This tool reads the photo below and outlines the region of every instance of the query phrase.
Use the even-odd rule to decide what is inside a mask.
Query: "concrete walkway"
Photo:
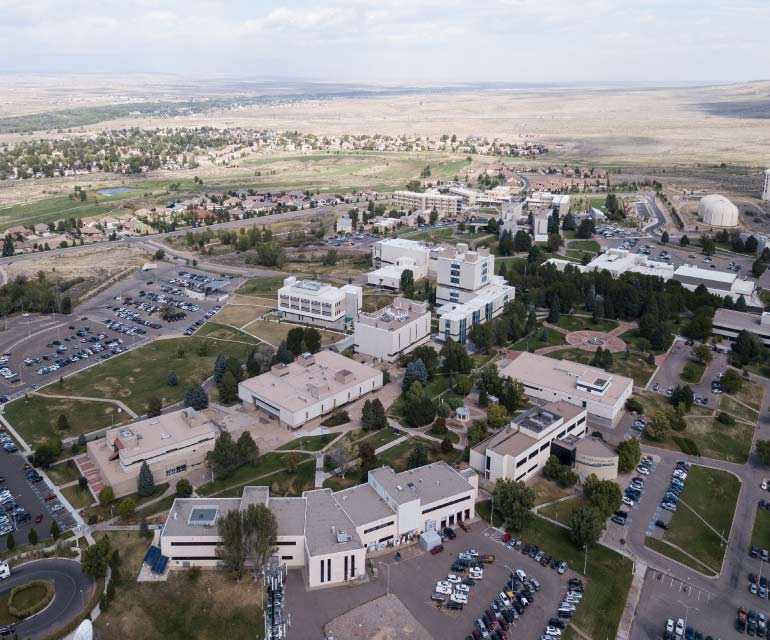
[[[115,399],[68,395],[48,394],[50,393],[33,392],[32,395],[48,398],[62,399],[80,401],[109,403],[116,405],[134,419],[139,416],[123,402]]]
[[[626,602],[618,628],[616,636],[618,640],[629,640],[631,631],[636,611],[641,595],[647,570],[647,564],[642,561],[636,561],[634,564],[634,570],[632,582],[627,595]]]

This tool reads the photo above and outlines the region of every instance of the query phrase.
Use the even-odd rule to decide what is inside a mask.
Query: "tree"
[[[51,536],[55,542],[59,537],[61,535],[61,531],[59,526],[57,522],[54,520],[51,525],[50,532]]]
[[[242,577],[243,569],[247,556],[247,542],[243,524],[242,514],[240,510],[234,508],[218,518],[217,526],[220,539],[220,543],[217,547],[217,554],[220,558],[225,569],[231,573],[238,580]]]
[[[6,537],[6,546],[9,551],[15,548],[15,541],[14,537],[12,533],[8,533]]]
[[[35,546],[38,542],[38,534],[36,530],[37,529],[31,528],[28,534],[28,540],[29,544]]]
[[[379,399],[375,398],[374,400],[367,400],[364,404],[362,415],[362,428],[365,430],[376,430],[384,428],[387,424],[387,419],[384,407]]]
[[[558,296],[554,295],[551,301],[549,314],[547,319],[549,323],[554,324],[558,324],[560,317],[560,304]]]
[[[505,407],[498,404],[490,406],[487,410],[488,422],[493,427],[499,428],[510,422],[510,417]]]
[[[57,428],[60,430],[65,430],[69,428],[69,424],[67,416],[64,414],[59,414],[57,421]]]
[[[173,387],[177,386],[178,382],[177,376],[175,372],[170,370],[167,376],[167,385],[171,387]]]
[[[42,444],[37,447],[30,461],[34,465],[46,469],[54,462],[62,450],[55,442],[54,444]]]
[[[442,439],[440,446],[440,450],[444,453],[448,453],[454,449],[452,442],[448,436],[447,436]]]
[[[744,365],[755,361],[766,360],[767,356],[767,350],[760,339],[756,334],[743,330],[738,333],[738,335],[732,346],[732,352],[731,361],[737,365]]]
[[[758,240],[754,235],[750,235],[745,242],[745,251],[753,255],[757,254],[758,244]]]
[[[339,468],[341,477],[344,478],[348,465],[356,459],[356,454],[357,450],[349,440],[342,438],[338,442],[329,454],[332,464]]]
[[[288,364],[294,361],[294,356],[289,348],[286,340],[281,340],[277,353],[276,357],[279,363]]]
[[[208,343],[206,340],[202,340],[198,345],[198,356],[203,357],[209,356],[208,355]]]
[[[611,480],[599,480],[595,474],[590,474],[583,484],[584,493],[591,505],[597,509],[601,513],[604,518],[608,518],[615,511],[620,508],[622,501],[622,495],[620,487],[617,483]]]
[[[575,236],[579,239],[588,239],[592,238],[594,231],[594,223],[591,219],[587,218],[581,221],[579,225]]]
[[[149,497],[155,492],[155,483],[154,478],[147,462],[143,460],[137,480],[137,492],[140,497]]]
[[[250,464],[256,462],[259,456],[259,449],[250,432],[248,431],[244,431],[240,435],[236,444],[237,452],[237,466],[240,466],[244,464]]]
[[[618,469],[622,472],[628,472],[634,469],[639,463],[641,456],[641,450],[639,442],[633,438],[628,438],[619,444],[617,448],[618,456]]]
[[[133,499],[129,497],[122,500],[118,506],[117,511],[118,517],[122,520],[127,520],[133,517],[135,513],[135,509],[136,505]]]
[[[581,549],[595,544],[599,539],[604,529],[605,524],[605,520],[600,512],[593,506],[586,505],[580,507],[573,512],[570,517],[570,528],[572,540],[577,547]]]
[[[535,490],[520,481],[515,481],[508,479],[498,479],[493,492],[495,508],[501,513],[507,526],[518,532],[527,527],[532,516],[531,511],[535,503]]]
[[[106,485],[99,491],[99,503],[103,505],[109,504],[115,499],[114,492],[111,486]]]
[[[455,385],[454,389],[456,393],[464,397],[468,395],[472,390],[473,384],[472,380],[469,376],[465,375],[458,375],[455,381]]]
[[[184,396],[184,407],[190,407],[196,410],[202,410],[208,407],[209,402],[206,392],[200,384],[190,384]]]
[[[160,415],[162,410],[162,406],[160,397],[153,396],[148,399],[147,412],[147,417],[156,417]]]
[[[515,252],[528,252],[531,248],[532,244],[532,240],[530,235],[525,230],[521,229],[516,232],[513,240],[514,248]]]
[[[291,452],[286,455],[285,461],[287,473],[292,474],[296,473],[300,460],[299,454],[295,452]]]
[[[428,380],[428,373],[423,361],[418,359],[409,363],[406,367],[402,382],[402,388],[405,390],[409,390],[413,382],[418,381],[423,386],[427,384]]]
[[[321,344],[321,335],[319,331],[311,326],[304,329],[303,338],[306,350],[312,353],[316,353],[320,350]]]
[[[578,477],[577,473],[574,472],[569,465],[561,465],[558,473],[557,480],[560,486],[565,488],[573,486],[577,483]]]
[[[661,236],[661,241],[664,245],[668,243],[669,241],[669,236],[668,232],[664,230]]]
[[[770,466],[770,440],[756,440],[756,450],[759,457],[761,461],[764,465]]]
[[[374,447],[369,442],[361,442],[358,446],[358,458],[359,456],[362,472],[366,473],[376,465],[376,456]]]
[[[409,389],[404,395],[404,417],[408,425],[414,427],[418,427],[432,423],[436,416],[436,408],[431,398],[424,393],[422,384],[419,381],[415,380]]]
[[[658,410],[650,419],[645,429],[645,432],[649,438],[658,441],[663,441],[669,435],[671,428],[670,421],[664,412]]]
[[[78,485],[80,489],[84,491],[88,489],[88,479],[82,475],[78,477]]]
[[[737,371],[732,368],[728,368],[725,372],[721,380],[724,393],[732,394],[736,393],[742,387],[743,381]]]
[[[223,353],[219,353],[215,361],[213,371],[213,376],[215,383],[219,383],[222,379],[225,373],[226,369],[226,357]]]
[[[432,426],[431,425],[430,433],[434,435],[443,435],[447,433],[448,429],[446,425],[446,419],[442,416],[438,416]]]
[[[185,478],[181,478],[177,482],[175,490],[176,496],[180,498],[189,498],[192,494],[193,489],[191,484],[189,480]]]
[[[290,329],[287,335],[286,340],[287,347],[294,357],[301,355],[304,351],[304,329],[301,327],[295,327]]]
[[[408,269],[401,272],[399,287],[401,291],[407,294],[412,294],[414,287],[414,275],[412,270]]]
[[[716,250],[716,245],[713,239],[708,235],[705,234],[701,236],[701,241],[702,253],[706,255],[706,256],[710,256],[714,254]]]
[[[422,443],[417,443],[412,448],[408,456],[406,464],[408,469],[414,469],[429,464],[427,448]]]
[[[680,239],[680,245],[684,247],[689,246],[690,242],[690,241],[687,235],[683,235]]]
[[[238,393],[238,383],[231,371],[226,371],[217,387],[219,395],[219,399],[222,404],[229,405],[237,402],[239,398]]]
[[[472,446],[485,439],[488,435],[487,424],[485,420],[474,420],[468,430],[468,437],[469,445]]]
[[[708,365],[711,361],[713,357],[712,350],[703,344],[698,344],[694,349],[694,355],[696,362],[701,364]]]
[[[246,558],[250,560],[254,568],[255,575],[265,567],[271,555],[275,552],[277,535],[277,521],[273,512],[263,504],[250,504],[242,515],[244,538],[245,542]]]
[[[110,555],[111,547],[110,538],[106,536],[99,539],[96,543],[85,548],[82,554],[81,565],[82,572],[95,580],[106,576]]]
[[[625,406],[628,411],[633,412],[638,414],[642,414],[644,410],[643,406],[639,400],[630,396],[626,401]]]
[[[492,345],[493,338],[490,326],[487,322],[480,324],[474,324],[471,328],[469,335],[470,339],[476,346],[478,350],[484,353],[488,353]]]
[[[756,278],[760,278],[767,268],[767,265],[761,259],[757,259],[752,265],[752,275]]]

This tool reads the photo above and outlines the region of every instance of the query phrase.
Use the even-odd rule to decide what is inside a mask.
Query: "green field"
[[[73,485],[60,490],[64,496],[75,509],[81,509],[89,506],[95,502],[94,498],[89,489],[82,489],[77,485]]]
[[[696,384],[700,382],[707,367],[703,364],[692,361],[688,361],[685,365],[680,375],[682,380],[689,383]]]
[[[122,215],[130,212],[121,206],[124,201],[116,202],[115,200],[89,194],[89,200],[82,202],[70,199],[66,196],[50,198],[42,200],[0,208],[0,229],[18,225],[33,226],[38,223],[46,223],[69,218],[78,218],[109,215]]]
[[[735,399],[757,411],[760,411],[764,395],[764,388],[762,385],[746,380],[744,380],[739,391],[734,394],[732,394]]]
[[[692,569],[709,576],[715,576],[716,572],[710,570],[710,568],[694,560],[686,554],[682,552],[661,540],[653,537],[645,536],[644,545],[653,550]]]
[[[755,513],[755,519],[752,531],[751,545],[763,549],[770,549],[770,511],[763,509],[757,509]]]
[[[241,497],[245,486],[269,486],[271,495],[280,496],[290,496],[294,497],[301,496],[303,492],[313,488],[315,476],[315,459],[306,459],[299,464],[293,473],[289,473],[286,469],[280,470],[266,477],[256,479],[245,484],[229,488],[217,494],[217,497]]]
[[[316,452],[322,449],[336,438],[337,434],[323,434],[325,435],[313,436],[303,436],[290,441],[278,448],[278,450],[299,450]]]
[[[632,329],[625,332],[619,336],[632,350],[641,351],[649,348],[649,342],[640,337],[638,329]],[[656,350],[651,350],[654,354],[658,355],[667,351],[673,341],[673,332],[670,336],[670,340],[664,345],[662,349]],[[644,344],[645,349],[641,348]]]
[[[196,333],[196,337],[204,337],[220,341],[229,341],[250,344],[255,346],[260,344],[259,340],[244,331],[215,322],[209,321],[204,324]]]
[[[565,336],[559,331],[538,325],[538,327],[530,336],[523,338],[511,345],[511,350],[523,351],[527,351],[528,349],[537,350],[545,347],[558,346],[566,344]],[[542,340],[544,329],[546,332],[546,340]]]
[[[594,240],[572,240],[568,242],[568,247],[569,249],[585,251],[586,252],[590,252],[594,254],[599,252],[600,248],[599,243]]]
[[[640,386],[646,385],[654,370],[652,366],[647,363],[644,357],[632,353],[627,359],[622,352],[613,354],[613,364],[610,368],[610,372],[632,378],[635,385]],[[593,352],[586,351],[578,348],[569,348],[567,349],[554,351],[544,355],[556,359],[574,361],[589,365],[594,356]]]
[[[36,395],[31,395],[14,401],[5,405],[4,416],[31,447],[58,438],[64,438],[76,436],[109,426],[116,424],[129,421],[130,417],[124,412],[120,414],[116,413],[117,406],[111,403],[52,398]],[[64,431],[57,429],[57,421],[60,414],[67,416],[70,427]],[[51,388],[51,393],[66,393],[57,384]]]
[[[259,320],[246,327],[244,331],[277,348],[282,340],[286,339],[288,333],[293,327],[300,326],[283,322],[265,321]],[[321,329],[317,329],[321,336],[321,345],[326,346],[342,339],[344,334]]]
[[[633,564],[631,560],[602,545],[594,545],[587,553],[587,581],[583,598],[573,619],[575,625],[591,638],[615,638],[632,579],[632,570]],[[559,559],[566,560],[573,571],[581,574],[584,562],[584,554],[582,549],[577,549],[572,542],[568,530],[538,517],[533,517],[528,527],[523,532],[513,532],[526,542],[537,544],[545,552]],[[489,501],[476,504],[477,514],[489,521]],[[496,514],[494,523],[499,526],[500,518]]]
[[[271,452],[259,458],[256,463],[243,465],[225,478],[218,478],[198,487],[197,493],[203,496],[218,495],[225,491],[241,488],[251,483],[258,484],[265,484],[256,482],[258,478],[278,472],[286,467],[286,457],[291,454]],[[310,454],[299,454],[299,463],[310,458]]]
[[[386,450],[377,456],[378,463],[381,465],[388,465],[398,472],[406,470],[408,456],[413,447],[419,442],[425,445],[428,451],[428,457],[429,463],[435,462],[439,460],[443,460],[451,464],[461,458],[462,452],[458,450],[453,450],[446,454],[440,451],[433,451],[434,443],[425,440],[421,438],[411,438]]]
[[[264,294],[271,294],[275,296],[278,289],[283,286],[284,276],[259,276],[247,280],[239,287],[236,293],[245,295]]]
[[[618,327],[618,323],[614,320],[604,319],[594,322],[591,317],[572,315],[561,315],[558,324],[559,327],[571,332],[582,330],[596,331],[603,332],[608,332]]]
[[[545,516],[564,524],[568,524],[571,516],[573,512],[586,503],[584,499],[576,497],[564,501],[549,505],[540,509],[539,513]]]
[[[664,532],[663,539],[679,547],[708,566],[717,574],[720,570],[725,549],[719,534],[725,538],[729,537],[731,526],[741,484],[739,479],[731,473],[716,469],[692,465],[676,511],[671,518],[669,529]]]
[[[728,395],[722,395],[720,402],[719,410],[730,414],[738,419],[746,421],[752,424],[756,424],[759,418],[759,413],[753,409],[738,402]]]
[[[67,460],[67,461],[56,464],[50,467],[46,471],[50,479],[58,486],[77,480],[79,476],[79,472],[75,463],[74,460]]]

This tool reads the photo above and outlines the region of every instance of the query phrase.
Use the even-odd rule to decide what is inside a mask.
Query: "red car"
[[[35,518],[35,523],[38,524],[41,522],[42,522],[43,516],[42,514],[38,514]]]
[[[57,499],[57,496],[53,493],[51,493],[47,495],[44,500],[47,502],[50,502]]]
[[[430,550],[431,555],[436,555],[439,553],[443,552],[444,548],[443,545],[437,545]]]

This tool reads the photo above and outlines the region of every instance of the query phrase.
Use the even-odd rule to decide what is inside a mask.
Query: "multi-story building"
[[[733,301],[737,301],[739,297],[743,296],[747,304],[751,307],[764,308],[755,290],[757,284],[752,280],[739,278],[738,274],[686,265],[682,265],[674,271],[673,278],[679,281],[687,289],[693,291],[701,284],[705,286],[709,293],[723,297],[731,296]]]
[[[444,462],[439,462],[397,474],[388,466],[369,471],[368,482],[336,493],[327,488],[304,492],[303,497],[291,498],[272,497],[268,487],[245,487],[242,498],[192,498],[175,500],[160,535],[160,547],[171,568],[184,568],[192,566],[217,566],[222,563],[217,548],[221,543],[216,521],[231,510],[246,510],[250,504],[267,506],[275,515],[277,523],[276,557],[289,568],[304,568],[309,588],[342,584],[357,580],[365,574],[366,554],[416,541],[422,533],[475,518],[475,504],[478,488],[478,476],[470,469],[456,471]]]
[[[391,362],[429,340],[431,328],[431,316],[427,303],[413,301],[398,296],[393,303],[373,313],[361,313],[355,325],[354,338],[356,352]]]
[[[295,429],[316,417],[326,414],[383,386],[383,372],[379,370],[332,351],[321,351],[315,354],[304,354],[288,365],[276,363],[270,371],[239,383],[239,397],[245,406],[260,410],[289,428]]]
[[[372,262],[375,269],[385,266],[392,265],[397,265],[402,258],[410,258],[417,267],[424,268],[427,272],[430,254],[430,250],[424,243],[400,238],[393,238],[391,239],[379,240],[372,245]]]
[[[501,276],[494,276],[494,282],[477,291],[477,295],[464,303],[447,303],[436,310],[439,317],[439,325],[438,340],[444,340],[450,338],[464,345],[472,327],[477,324],[481,324],[497,317],[503,310],[506,304],[513,301],[515,296],[515,288],[497,281],[505,282]]]
[[[400,288],[402,275],[406,271],[411,271],[414,282],[427,276],[427,270],[424,266],[416,265],[412,258],[405,257],[399,259],[395,265],[386,265],[368,273],[367,276],[367,283],[373,286],[397,290]]]
[[[532,214],[533,237],[535,242],[546,242],[548,239],[548,226],[552,213],[551,209],[547,208],[541,208],[536,210]]]
[[[284,286],[278,290],[278,309],[284,317],[290,320],[338,329],[348,328],[356,318],[362,307],[362,287],[347,284],[339,288],[331,285],[308,280],[298,281],[293,275],[284,279]]]
[[[766,169],[764,173],[764,183],[762,195],[762,199],[766,201],[770,201],[770,169]]]
[[[136,492],[139,473],[143,463],[147,463],[157,484],[165,483],[204,465],[206,453],[212,450],[220,431],[216,423],[204,412],[198,412],[191,408],[185,408],[124,426],[108,429],[104,437],[90,441],[87,445],[88,462],[98,471],[100,479],[92,483],[92,490],[97,494],[104,484],[111,486],[116,498]],[[90,467],[85,460],[78,460],[82,474],[87,475]]]
[[[336,233],[346,233],[348,234],[353,233],[353,222],[351,218],[347,216],[342,216],[336,220]]]
[[[474,251],[469,250],[468,245],[463,243],[458,243],[454,252],[445,252],[436,259],[436,301],[438,305],[449,303],[464,303],[474,298],[479,290],[491,283],[495,270],[494,257],[486,246]]]
[[[551,401],[565,401],[587,409],[590,421],[602,425],[615,426],[623,414],[625,401],[633,392],[633,379],[609,373],[602,369],[566,360],[559,360],[527,352],[517,353],[512,359],[498,362],[498,366],[501,376],[522,382],[526,395],[540,400]]]
[[[394,205],[402,209],[410,210],[420,210],[428,213],[434,210],[438,213],[439,218],[458,216],[462,209],[462,197],[454,195],[444,195],[435,190],[428,190],[423,193],[407,191],[395,191],[393,194]]]
[[[712,324],[712,333],[733,342],[741,331],[746,331],[758,336],[764,345],[770,347],[770,313],[764,312],[759,315],[720,308],[716,310]]]
[[[544,466],[551,453],[551,445],[554,440],[570,437],[583,438],[588,432],[586,409],[563,401],[549,403],[541,407],[533,407],[515,418],[509,425],[470,449],[470,466],[485,479],[493,483],[500,479],[523,481],[530,479]]]

